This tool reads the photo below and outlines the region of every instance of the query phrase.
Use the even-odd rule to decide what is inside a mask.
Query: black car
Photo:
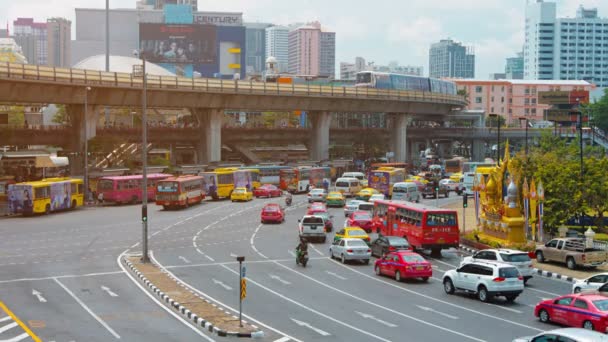
[[[387,253],[397,250],[406,250],[411,248],[407,240],[401,237],[393,236],[381,236],[373,241],[371,245],[371,255],[377,257],[381,257]]]

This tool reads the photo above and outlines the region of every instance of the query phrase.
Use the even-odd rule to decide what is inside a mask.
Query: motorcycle
[[[309,252],[305,251],[296,250],[296,263],[297,265],[301,264],[305,268],[308,261],[308,253]]]
[[[290,206],[292,203],[292,198],[289,196],[285,198],[285,202],[286,206]]]

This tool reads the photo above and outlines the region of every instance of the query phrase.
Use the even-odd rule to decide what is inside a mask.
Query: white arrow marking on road
[[[47,301],[42,295],[40,292],[34,289],[33,288],[32,295],[36,296],[40,303],[41,302],[47,302]]]
[[[346,280],[348,279],[344,277],[337,274],[333,272],[327,271],[324,272],[335,277],[342,280]]]
[[[331,334],[320,329],[314,327],[308,323],[291,318],[290,318],[293,322],[300,326],[306,327],[310,329],[323,336],[330,336]]]
[[[452,319],[460,319],[456,316],[451,315],[441,312],[440,312],[432,308],[427,307],[418,305],[415,305],[422,310],[430,312],[433,312],[445,317]]]
[[[273,279],[274,279],[286,285],[290,285],[291,284],[290,282],[283,279],[276,275],[272,275],[271,273],[270,278]]]
[[[189,264],[190,262],[188,259],[182,256],[177,257],[185,263]]]
[[[233,253],[230,253],[230,256],[235,258],[236,256],[237,258],[237,255]]]
[[[221,286],[225,289],[228,290],[232,290],[232,287],[229,286],[218,280],[214,278],[211,280],[216,284],[220,285]]]
[[[103,291],[108,292],[106,293],[112,297],[118,297],[118,294],[114,293],[111,289],[107,287],[102,285],[101,288]]]
[[[377,318],[370,314],[366,314],[358,311],[355,312],[364,318],[369,319],[370,319],[387,326],[393,328],[398,326],[394,324]]]

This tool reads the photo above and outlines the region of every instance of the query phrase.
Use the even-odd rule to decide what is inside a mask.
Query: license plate
[[[438,243],[445,243],[445,239],[441,238],[439,240],[438,238]]]
[[[420,266],[416,267],[416,270],[421,271],[419,270],[424,270],[424,267],[423,266]]]

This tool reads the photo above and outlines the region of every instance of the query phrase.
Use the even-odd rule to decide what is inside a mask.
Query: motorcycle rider
[[[305,253],[307,253],[308,245],[307,239],[302,237],[300,238],[300,242],[296,248],[297,257],[299,260],[301,256]]]
[[[292,194],[288,192],[287,192],[285,200],[287,206],[291,205],[292,201]]]

